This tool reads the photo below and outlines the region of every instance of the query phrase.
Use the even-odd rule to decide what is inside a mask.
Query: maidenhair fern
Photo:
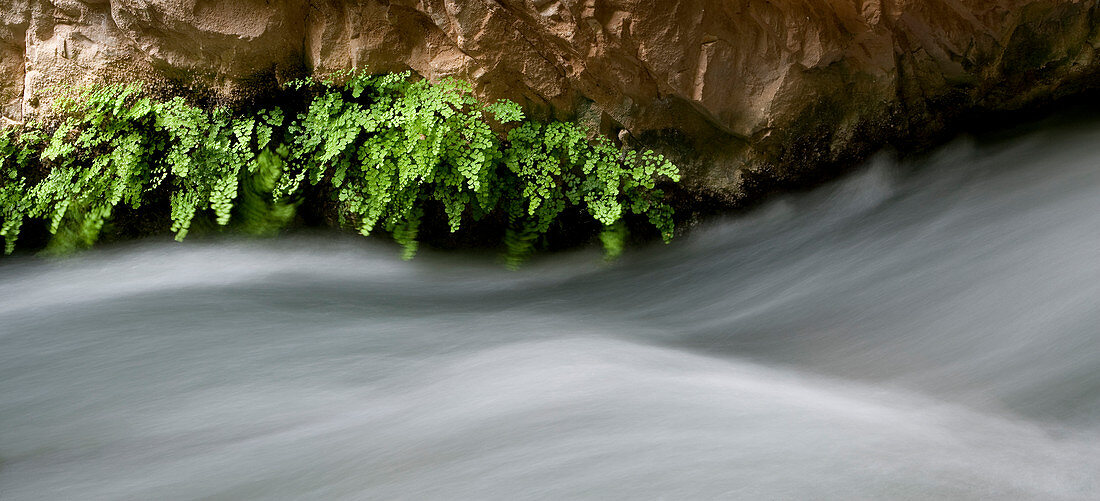
[[[591,142],[583,128],[568,122],[527,122],[519,105],[506,101],[487,104],[476,99],[468,83],[450,78],[437,83],[412,79],[409,73],[373,75],[343,71],[326,80],[297,80],[288,86],[312,98],[298,114],[274,107],[250,114],[195,107],[179,97],[154,102],[136,85],[74,90],[54,101],[55,122],[47,125],[36,123],[0,129],[0,236],[11,253],[25,219],[45,220],[60,248],[91,245],[121,203],[134,209],[168,199],[171,229],[180,240],[186,236],[197,213],[209,213],[220,226],[236,218],[241,229],[254,234],[273,234],[292,220],[306,185],[318,187],[310,193],[330,193],[341,222],[365,235],[381,229],[403,246],[406,259],[416,252],[419,227],[429,208],[440,207],[451,232],[458,231],[464,222],[496,214],[508,221],[505,242],[508,265],[517,265],[569,206],[579,209],[605,227],[600,238],[609,257],[620,254],[627,233],[621,219],[628,213],[646,216],[667,241],[672,235],[672,211],[656,187],[658,180],[679,181],[677,168],[654,152],[622,151],[602,136]]]

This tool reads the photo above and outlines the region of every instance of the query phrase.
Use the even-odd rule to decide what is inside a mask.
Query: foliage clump
[[[366,235],[381,229],[403,246],[406,259],[415,255],[421,221],[433,210],[440,210],[452,233],[468,222],[491,216],[506,221],[506,262],[516,266],[569,207],[589,216],[605,228],[600,237],[610,258],[621,252],[626,232],[622,219],[627,213],[645,216],[667,242],[673,232],[672,212],[656,183],[679,180],[678,168],[654,152],[622,151],[602,135],[592,142],[582,128],[569,122],[542,123],[526,120],[520,106],[508,101],[480,103],[468,83],[450,78],[437,83],[412,79],[409,73],[370,75],[364,72],[343,72],[323,81],[299,79],[288,86],[307,97],[308,104],[297,109],[270,108],[247,113],[197,107],[178,97],[165,101],[152,100],[138,85],[75,89],[54,101],[55,121],[0,128],[0,236],[10,254],[26,220],[45,220],[55,249],[91,246],[121,204],[135,210],[167,200],[171,230],[183,240],[197,214],[209,215],[219,226],[233,222],[252,234],[272,234],[291,222],[307,185],[331,196],[341,223]]]

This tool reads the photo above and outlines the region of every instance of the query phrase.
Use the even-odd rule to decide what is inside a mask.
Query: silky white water
[[[310,236],[264,241],[221,239],[184,243],[136,243],[54,260],[23,257],[0,259],[0,500],[379,499],[1100,499],[1100,123],[1054,123],[995,142],[960,140],[923,159],[899,162],[880,157],[857,174],[815,191],[774,201],[742,217],[708,223],[672,243],[632,249],[616,265],[602,266],[595,250],[544,256],[514,274],[486,257],[427,252],[406,264],[392,245],[362,239]]]

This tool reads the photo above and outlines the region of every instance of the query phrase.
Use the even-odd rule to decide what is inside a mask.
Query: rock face
[[[892,141],[913,141],[937,132],[964,112],[1012,109],[1084,90],[1100,81],[1100,0],[364,0],[0,0],[0,108],[13,120],[44,111],[51,86],[140,79],[173,82],[228,100],[241,99],[284,78],[354,67],[382,71],[410,69],[430,80],[452,75],[469,80],[484,98],[511,98],[538,115],[581,119],[626,142],[662,149],[682,165],[688,194],[723,205],[738,203],[762,181],[798,180],[833,166],[854,162],[875,148]]]

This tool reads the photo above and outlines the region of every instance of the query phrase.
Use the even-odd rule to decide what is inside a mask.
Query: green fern
[[[341,221],[366,236],[378,230],[390,233],[408,259],[416,253],[420,223],[428,206],[440,206],[451,232],[460,230],[465,222],[496,214],[507,217],[506,264],[515,267],[530,254],[555,220],[569,207],[580,208],[605,228],[600,238],[609,257],[620,254],[626,238],[624,213],[644,214],[667,241],[673,233],[673,213],[656,185],[660,180],[679,181],[677,167],[653,152],[621,151],[603,136],[589,141],[587,132],[576,124],[527,122],[519,106],[506,100],[487,104],[476,99],[469,83],[448,78],[436,83],[412,79],[410,73],[374,75],[350,70],[321,79],[289,82],[288,87],[313,97],[306,108],[296,113],[274,107],[249,114],[195,107],[179,97],[155,102],[137,84],[65,91],[54,103],[54,125],[34,123],[0,130],[0,236],[10,254],[26,219],[44,219],[55,238],[50,248],[67,249],[91,246],[121,203],[135,209],[168,197],[171,231],[183,240],[199,212],[207,212],[219,226],[234,223],[250,234],[273,234],[292,221],[306,182],[333,196]]]
[[[283,175],[284,160],[290,152],[285,145],[279,145],[274,151],[265,147],[250,166],[242,182],[241,199],[235,208],[240,217],[238,228],[246,233],[257,236],[272,236],[288,225],[295,216],[298,203],[285,200],[275,201],[273,194],[275,185]]]

